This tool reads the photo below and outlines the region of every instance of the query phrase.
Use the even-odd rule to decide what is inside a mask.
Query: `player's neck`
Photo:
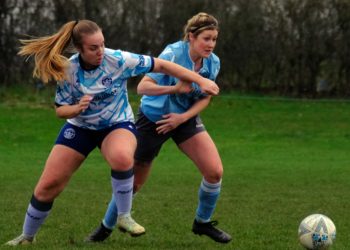
[[[93,70],[99,67],[99,65],[95,66],[97,65],[92,65],[85,62],[82,58],[80,54],[79,55],[79,62],[82,69],[88,71]]]
[[[197,55],[194,53],[190,51],[190,55],[192,62],[193,60],[194,66],[194,70],[197,72],[201,69],[202,65],[203,59],[202,57]]]

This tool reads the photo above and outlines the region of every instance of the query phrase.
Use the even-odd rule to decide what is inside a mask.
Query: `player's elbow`
[[[153,90],[156,83],[153,79],[147,76],[144,76],[141,80],[137,87],[137,94],[141,95],[145,95],[152,94],[152,90]]]
[[[145,89],[144,84],[142,79],[141,82],[138,84],[137,89],[137,94],[142,95],[146,94],[145,93]]]
[[[55,110],[56,116],[59,118],[64,118],[64,117],[61,107],[57,107],[56,105]]]

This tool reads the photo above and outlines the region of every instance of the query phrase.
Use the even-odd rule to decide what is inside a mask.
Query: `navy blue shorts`
[[[93,149],[97,147],[101,148],[101,145],[104,139],[108,134],[114,130],[122,128],[131,131],[136,137],[137,131],[135,125],[131,122],[122,122],[107,128],[99,130],[94,130],[81,128],[76,126],[69,123],[65,123],[60,132],[56,140],[55,144],[59,144],[64,145],[73,149],[81,153],[86,157]]]
[[[135,124],[138,132],[137,135],[137,146],[134,158],[139,161],[147,162],[151,162],[158,154],[163,144],[170,138],[178,145],[200,132],[205,131],[205,128],[199,116],[196,116],[191,118],[173,130],[165,134],[159,134],[156,130],[157,124],[151,121],[140,111],[139,111],[137,120]]]

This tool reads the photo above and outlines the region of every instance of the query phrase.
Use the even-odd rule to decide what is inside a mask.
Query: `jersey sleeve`
[[[148,73],[147,76],[151,78],[158,83],[158,85],[168,86],[173,85],[175,84],[176,80],[177,79],[173,77],[162,73]],[[158,57],[158,58],[169,61],[174,62],[175,62],[175,55],[173,51],[169,48],[167,47]]]
[[[123,61],[123,78],[127,79],[128,78],[142,74],[144,74],[149,72],[153,70],[154,65],[154,61],[153,57],[145,55],[141,55],[133,53],[123,51],[122,53]]]
[[[62,83],[58,83],[56,89],[55,102],[56,106],[69,105],[73,104],[74,102],[72,94],[72,85],[65,81]]]

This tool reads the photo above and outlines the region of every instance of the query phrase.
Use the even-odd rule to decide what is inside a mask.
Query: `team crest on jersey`
[[[110,77],[104,77],[102,80],[102,84],[106,87],[110,87],[112,83],[112,78]]]
[[[70,139],[69,140],[74,138],[76,133],[74,129],[73,128],[69,128],[65,130],[64,132],[64,136],[66,139]]]

